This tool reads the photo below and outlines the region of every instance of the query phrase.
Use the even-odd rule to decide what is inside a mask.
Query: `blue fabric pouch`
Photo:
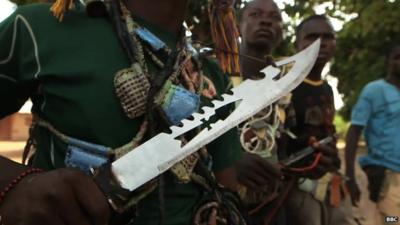
[[[77,168],[81,170],[87,174],[91,173],[90,168],[97,168],[110,161],[110,155],[111,149],[104,146],[90,143],[69,137],[68,142],[68,146],[66,156],[64,161],[66,166],[72,168]]]
[[[143,40],[147,42],[155,51],[157,51],[161,49],[166,47],[166,44],[162,41],[156,36],[148,30],[145,28],[142,27],[135,29],[136,34]]]
[[[164,99],[162,103],[162,108],[167,117],[173,125],[179,125],[180,121],[189,117],[193,113],[198,111],[200,104],[200,97],[196,94],[191,92],[180,86],[171,85],[165,95]]]

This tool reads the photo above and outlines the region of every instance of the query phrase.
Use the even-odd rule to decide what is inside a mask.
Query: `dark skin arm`
[[[361,193],[356,181],[355,174],[355,161],[358,144],[363,128],[362,126],[355,125],[351,125],[348,131],[346,138],[345,158],[346,164],[346,174],[349,179],[347,182],[347,185],[349,189],[352,202],[353,206],[357,206],[359,202]]]
[[[16,163],[1,156],[0,157],[0,171],[2,171],[0,178],[0,190],[4,190],[5,187],[15,178],[28,169],[26,166]]]
[[[248,187],[256,188],[258,184],[259,185],[267,184],[271,182],[271,179],[279,179],[283,176],[278,167],[271,164],[267,161],[256,154],[244,153],[242,157],[235,166],[229,167],[223,170],[215,172],[215,176],[219,183],[233,191],[237,191],[239,183],[240,183]]]
[[[32,225],[52,225],[56,224],[63,225],[103,225],[108,224],[110,214],[110,210],[106,199],[100,190],[90,177],[77,170],[71,169],[59,169],[54,171],[32,174],[27,176],[20,181],[6,196],[0,204],[0,214],[2,218],[2,224],[19,225],[27,224]],[[0,157],[0,168],[2,172],[0,178],[2,189],[21,173],[27,170],[26,166],[20,165],[12,162],[6,158]]]
[[[238,161],[236,165],[237,177],[238,182],[249,188],[253,189],[257,189],[264,186],[281,179],[285,176],[284,175],[280,166],[272,164],[264,159],[258,155],[249,153],[245,153],[242,158]],[[332,172],[337,171],[338,167],[338,162],[339,158],[337,149],[331,146],[327,145],[320,145],[316,144],[313,146],[317,152],[322,152],[321,160],[314,170],[303,173],[297,175],[313,179],[317,179],[323,176],[328,172]]]
[[[336,147],[336,143],[329,144],[325,145],[314,143],[313,146],[316,150],[317,154],[318,152],[322,153],[321,158],[319,163],[314,170],[309,171],[302,174],[301,175],[307,178],[314,179],[318,179],[325,175],[328,172],[335,172],[340,169],[340,163],[341,165],[340,159],[338,154],[338,150]]]
[[[236,167],[237,179],[239,183],[251,189],[256,190],[265,186],[265,185],[269,185],[281,179],[283,175],[278,166],[272,164],[260,156],[256,154],[248,153],[244,153],[242,158],[237,162]]]
[[[234,167],[229,167],[220,171],[215,172],[215,174],[217,181],[225,187],[231,190],[232,191],[237,191],[238,187],[238,184],[236,174]]]

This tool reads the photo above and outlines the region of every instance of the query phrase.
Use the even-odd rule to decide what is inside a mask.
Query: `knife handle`
[[[111,164],[107,163],[100,167],[95,169],[91,169],[95,183],[97,184],[105,195],[110,205],[114,211],[121,214],[125,211],[126,205],[132,196],[132,192],[128,190],[121,187],[119,183],[116,179],[112,172],[111,168]]]
[[[315,152],[314,148],[310,146],[309,146],[305,148],[296,153],[295,153],[288,158],[284,160],[281,161],[281,164],[286,167],[292,166],[292,165],[297,163]],[[330,143],[334,141],[335,139],[335,137],[333,136],[329,136],[317,142],[320,144],[324,144],[325,145]]]

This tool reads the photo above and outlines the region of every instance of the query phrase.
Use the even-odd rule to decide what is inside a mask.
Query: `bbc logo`
[[[399,217],[397,216],[386,216],[385,218],[385,222],[388,223],[398,223],[399,221]]]

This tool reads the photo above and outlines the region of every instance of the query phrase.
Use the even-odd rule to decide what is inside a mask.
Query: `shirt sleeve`
[[[14,13],[0,24],[0,94],[0,119],[6,116],[18,111],[22,106],[28,98],[28,94],[23,90],[26,90],[23,84],[18,81],[19,67],[19,43],[18,32],[19,28],[16,13]]]
[[[213,170],[216,171],[222,170],[231,166],[242,156],[242,150],[239,138],[238,130],[235,127],[209,144],[207,148],[213,160]],[[227,75],[222,73],[217,63],[213,61],[206,59],[203,66],[205,75],[209,77],[213,82],[216,88],[219,95],[220,95],[227,91],[229,87],[230,83]],[[231,105],[217,112],[217,119],[226,118],[234,108]]]
[[[370,117],[373,108],[371,95],[373,91],[370,86],[366,86],[361,93],[359,98],[357,102],[352,111],[351,119],[351,123],[354,125],[366,126]]]

